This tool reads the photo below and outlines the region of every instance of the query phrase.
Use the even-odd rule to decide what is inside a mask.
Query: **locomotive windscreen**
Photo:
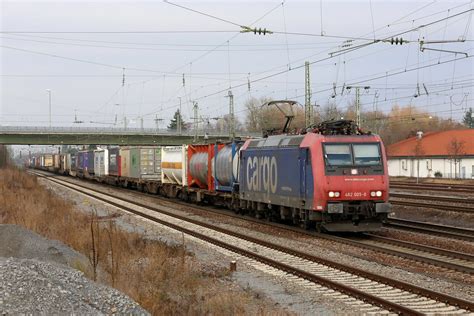
[[[368,143],[346,144],[334,143],[336,144],[330,144],[326,143],[324,146],[324,157],[327,166],[374,166],[381,165],[380,145],[377,143]]]
[[[353,161],[351,149],[349,144],[325,144],[325,160],[327,165],[339,166],[344,165],[352,165]]]
[[[353,144],[354,160],[355,165],[380,165],[381,161],[380,148],[378,144]]]

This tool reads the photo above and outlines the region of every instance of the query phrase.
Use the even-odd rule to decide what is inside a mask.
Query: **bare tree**
[[[326,105],[321,108],[319,112],[319,116],[321,121],[332,120],[339,119],[344,116],[345,112],[344,114],[338,107],[336,103],[327,103]]]
[[[90,220],[91,242],[91,248],[89,254],[88,252],[89,261],[92,267],[93,273],[93,280],[97,282],[97,268],[99,264],[99,260],[101,259],[100,252],[100,242],[101,244],[100,235],[100,231],[99,220],[97,211],[94,207],[90,215]]]
[[[260,132],[262,129],[262,110],[261,105],[269,101],[271,99],[263,98],[258,99],[256,98],[250,98],[245,104],[246,109],[247,107],[246,127],[248,131],[255,132]]]
[[[449,144],[447,149],[451,161],[454,162],[454,178],[458,178],[458,163],[460,164],[463,155],[465,155],[465,151],[464,147],[465,143],[464,141],[460,141],[456,138],[454,137]]]
[[[219,132],[229,132],[230,127],[231,123],[231,118],[229,114],[227,114],[222,117],[218,119],[216,121],[214,129]],[[235,130],[237,131],[241,131],[243,127],[242,124],[238,118],[239,117],[234,116]]]

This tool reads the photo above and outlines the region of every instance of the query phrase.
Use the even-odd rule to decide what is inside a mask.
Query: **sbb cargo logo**
[[[247,186],[249,190],[256,191],[265,191],[269,193],[276,193],[277,188],[278,176],[277,162],[275,157],[264,156],[260,157],[249,157],[247,161],[246,169]]]

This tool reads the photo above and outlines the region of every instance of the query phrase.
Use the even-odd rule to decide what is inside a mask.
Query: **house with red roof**
[[[462,130],[453,130],[438,132],[432,132],[426,133],[418,132],[417,136],[398,142],[387,147],[389,176],[421,177],[466,178],[474,178],[474,129],[464,129]]]

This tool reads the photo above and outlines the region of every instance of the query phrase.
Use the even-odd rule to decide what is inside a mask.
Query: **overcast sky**
[[[245,116],[244,102],[252,96],[279,99],[295,99],[304,104],[304,61],[311,62],[312,103],[324,105],[332,100],[345,109],[355,93],[347,90],[341,95],[342,88],[348,85],[371,86],[362,96],[363,108],[387,111],[395,104],[412,105],[436,115],[459,119],[473,101],[473,70],[472,1],[297,1],[187,1],[177,0],[171,2],[226,20],[219,20],[160,1],[2,1],[0,125],[48,125],[48,89],[52,90],[53,126],[76,126],[74,119],[85,122],[81,126],[108,126],[116,120],[121,127],[126,116],[130,127],[138,127],[141,117],[147,127],[155,126],[154,118],[163,119],[160,127],[165,127],[178,107],[180,97],[185,120],[192,118],[192,101],[198,101],[200,115],[206,118],[222,117],[228,110],[228,91],[230,86],[235,98],[236,114],[241,117]],[[401,45],[379,42],[352,50],[340,51],[399,34],[402,38],[413,42]],[[430,41],[467,39],[463,42],[428,44],[426,48],[459,52],[420,51],[419,39]],[[239,25],[265,28],[278,33],[263,35],[241,33]],[[334,84],[338,95],[331,99]],[[335,57],[329,58],[332,51]]]

